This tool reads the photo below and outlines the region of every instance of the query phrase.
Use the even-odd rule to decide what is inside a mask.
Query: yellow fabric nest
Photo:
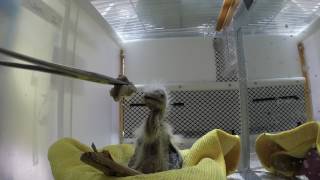
[[[302,125],[294,129],[275,134],[264,133],[259,136],[256,141],[256,151],[262,165],[270,172],[275,173],[275,169],[271,165],[271,156],[275,153],[283,152],[284,153],[297,158],[303,158],[308,150],[315,146],[320,154],[320,124],[315,122],[310,122]],[[291,176],[295,173],[289,171],[287,172],[278,172],[283,175],[287,176]]]
[[[173,170],[157,173],[126,177],[114,177],[106,176],[98,170],[80,161],[80,157],[83,152],[92,151],[89,147],[73,139],[65,138],[58,141],[51,146],[48,153],[48,157],[50,162],[53,175],[56,180],[117,180],[146,179],[150,180],[154,179],[159,180],[189,180],[199,179],[204,180],[222,180],[226,179],[226,176],[236,170],[240,155],[240,138],[220,130],[213,130],[196,141],[190,149],[181,151],[184,161],[182,169]],[[134,151],[133,145],[123,144],[121,145],[111,145],[102,149],[108,150],[116,161],[122,164],[127,164]]]

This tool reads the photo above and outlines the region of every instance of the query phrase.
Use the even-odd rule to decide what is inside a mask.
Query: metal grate
[[[166,117],[166,121],[174,127],[174,133],[182,135],[186,138],[197,138],[216,128],[224,130],[230,133],[240,134],[240,98],[238,89],[207,89],[205,90],[175,90],[170,92],[171,104],[180,104],[175,106],[171,105],[170,110]],[[296,127],[298,124],[306,121],[305,109],[304,88],[303,81],[296,83],[285,83],[271,84],[268,82],[260,82],[259,86],[250,87],[248,90],[248,102],[250,133],[255,134],[266,132],[276,132],[290,129]],[[124,138],[129,139],[134,137],[134,132],[147,118],[149,111],[146,107],[142,106],[143,102],[142,97],[144,93],[140,91],[124,102]]]
[[[173,126],[175,134],[180,134],[187,138],[197,138],[216,128],[225,130],[227,132],[239,134],[240,132],[240,124],[239,119],[240,113],[239,94],[239,90],[204,90],[198,91],[174,91],[170,92],[171,103],[179,103],[179,106],[171,106],[166,118],[166,121]],[[133,131],[137,128],[145,121],[149,112],[147,108],[143,106],[136,106],[142,103],[142,92],[138,92],[129,100],[125,101],[124,105],[125,125],[124,123],[125,138],[133,138]]]
[[[237,48],[236,43],[235,36],[233,31],[225,31],[224,33],[214,38],[213,43],[213,47],[215,51],[216,73],[217,82],[231,82],[238,81],[238,69],[237,64],[238,61],[237,56]]]
[[[213,36],[217,17],[218,17],[223,0],[203,0],[199,1],[187,0],[92,0],[91,2],[93,5],[113,28],[123,41],[147,38],[174,37],[191,36]]]
[[[250,134],[256,134],[266,132],[275,132],[287,130],[296,127],[300,123],[305,122],[307,118],[305,111],[304,86],[302,82],[301,84],[289,85],[271,86],[251,88],[248,89],[248,102],[250,125]]]
[[[275,34],[296,35],[303,31],[314,21],[320,16],[320,0],[256,0],[254,4],[249,11],[248,18],[246,22],[244,29],[246,33],[255,34],[261,34],[259,33],[268,34]]]

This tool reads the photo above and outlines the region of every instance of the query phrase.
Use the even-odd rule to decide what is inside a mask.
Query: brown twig
[[[112,159],[111,155],[108,151],[98,152],[93,142],[91,146],[94,152],[86,152],[82,154],[80,160],[85,163],[103,172],[105,175],[110,176],[117,176],[121,177],[132,176],[142,174],[142,173],[128,167],[122,165],[116,162]]]

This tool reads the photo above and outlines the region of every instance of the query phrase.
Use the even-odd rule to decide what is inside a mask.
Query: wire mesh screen
[[[214,129],[221,129],[231,133],[238,134],[240,133],[240,125],[239,118],[240,114],[239,91],[235,89],[233,90],[219,90],[175,91],[170,91],[170,98],[171,100],[169,110],[165,120],[174,128],[174,133],[182,135],[187,138],[197,138]],[[147,118],[149,111],[143,104],[142,100],[143,92],[138,92],[131,99],[124,101],[124,119],[125,123],[124,126],[125,138],[133,138],[135,129],[139,127]]]
[[[166,116],[166,120],[174,129],[174,133],[182,135],[186,138],[197,138],[214,129],[220,129],[233,134],[240,134],[241,127],[240,118],[240,104],[239,89],[215,89],[193,90],[174,90],[170,92],[170,104],[169,111]],[[250,133],[255,134],[266,132],[276,132],[290,129],[296,127],[297,125],[306,121],[305,109],[304,88],[303,81],[298,83],[270,84],[261,81],[259,86],[250,87],[248,90],[248,101]],[[143,98],[143,93],[140,89],[136,94],[124,101],[124,138],[133,138],[135,130],[147,119],[149,112],[148,108],[144,106]]]
[[[238,63],[237,55],[236,36],[235,36],[233,31],[225,31],[224,33],[216,36],[213,41],[213,47],[215,51],[216,74],[217,82],[229,82],[238,81],[238,72],[237,61]]]
[[[297,125],[306,121],[305,101],[304,96],[304,87],[303,83],[299,83],[301,84],[273,86],[270,86],[251,88],[248,89],[249,98],[249,102],[248,106],[249,110],[250,128],[250,134],[256,134],[266,132],[274,132],[287,130],[296,127]]]

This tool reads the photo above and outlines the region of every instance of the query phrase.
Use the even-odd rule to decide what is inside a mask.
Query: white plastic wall
[[[140,84],[161,81],[162,83],[191,82],[206,81],[211,82],[216,81],[216,74],[214,56],[214,52],[211,40],[202,38],[169,38],[165,39],[147,40],[130,42],[125,44],[126,58],[126,71],[129,78],[134,82]]]
[[[320,79],[320,54],[319,50],[320,44],[320,31],[318,30],[312,34],[303,41],[305,49],[305,56],[307,64],[308,75],[310,80],[311,91],[311,95],[313,107],[313,115],[316,120],[320,121],[320,83],[319,85]]]
[[[14,180],[37,179],[42,180],[53,179],[47,157],[48,147],[61,137],[73,137],[85,143],[95,142],[99,146],[118,142],[118,137],[116,104],[112,101],[107,92],[110,87],[87,82],[30,71],[0,67],[0,176],[0,180]],[[72,4],[68,9],[69,1],[36,1],[44,4],[49,7],[63,19],[61,26],[56,26],[49,20],[44,18],[46,11],[34,11],[21,5],[11,9],[3,8],[5,3],[12,3],[12,0],[2,0],[0,4],[0,46],[41,59],[74,66],[112,76],[116,76],[118,68],[118,59],[119,48],[111,39],[100,23],[96,23],[94,18],[89,15],[78,4]],[[1,60],[13,60],[0,55]],[[70,16],[70,21],[66,21],[66,16]],[[79,15],[78,25],[75,19]]]
[[[0,159],[2,159],[0,166],[0,180],[46,179],[51,179],[51,174],[47,156],[48,147],[58,138],[57,119],[57,108],[58,102],[57,98],[59,86],[59,80],[53,76],[45,74],[21,70],[0,67],[0,98],[1,96],[0,107],[1,111],[0,118]],[[5,37],[5,41],[1,41],[1,47],[5,47],[31,56],[51,61],[55,55],[54,49],[59,48],[60,29],[47,22],[24,7],[17,7],[16,12],[11,12],[13,16],[9,17],[6,13],[1,14],[2,18],[0,23],[2,31],[0,37]],[[1,56],[1,60],[12,60],[5,57]]]
[[[216,72],[214,52],[212,45],[212,40],[201,38],[168,38],[170,39],[147,40],[130,42],[125,44],[126,56],[127,74],[134,83],[149,83],[153,81],[172,82],[189,82],[216,81]],[[248,75],[249,80],[255,80],[281,78],[302,77],[297,47],[297,42],[296,38],[288,36],[256,36],[245,36],[244,41],[245,56],[247,61]]]
[[[72,136],[80,140],[84,143],[89,144],[93,142],[99,147],[112,143],[118,143],[119,138],[118,117],[117,105],[109,95],[109,91],[112,86],[108,85],[104,85],[76,80],[74,80],[72,90],[73,95],[72,100]],[[78,33],[75,45],[75,51],[76,59],[74,62],[74,66],[79,68],[88,70],[114,77],[118,77],[119,63],[119,56],[120,50],[119,46],[112,41],[106,31],[83,10],[79,9],[79,19],[77,33]]]
[[[248,75],[248,79],[251,80],[271,79],[278,78],[283,78],[302,77],[299,58],[297,47],[297,41],[295,37],[285,36],[256,35],[249,36],[244,36],[244,46],[245,56],[247,64]]]

